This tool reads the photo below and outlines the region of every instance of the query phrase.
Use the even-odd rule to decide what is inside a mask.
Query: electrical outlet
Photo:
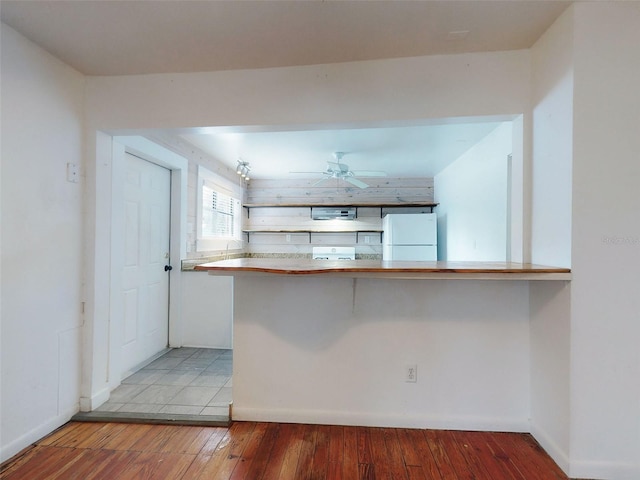
[[[286,234],[286,242],[291,242],[291,236],[290,234]]]
[[[414,383],[418,382],[417,381],[417,365],[407,365],[405,368],[405,382]]]

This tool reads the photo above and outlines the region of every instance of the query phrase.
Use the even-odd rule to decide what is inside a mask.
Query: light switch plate
[[[73,183],[77,183],[79,182],[79,178],[78,165],[73,163],[67,163],[67,181]]]

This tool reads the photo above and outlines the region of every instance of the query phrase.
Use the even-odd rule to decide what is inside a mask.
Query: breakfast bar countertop
[[[207,271],[213,275],[294,275],[337,276],[357,278],[437,279],[485,279],[508,280],[571,280],[571,270],[567,268],[508,262],[450,262],[446,261],[430,262],[385,261],[373,260],[318,260],[295,258],[236,258],[197,265],[194,270]]]

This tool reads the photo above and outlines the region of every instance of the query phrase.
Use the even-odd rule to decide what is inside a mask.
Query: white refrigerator
[[[437,218],[435,213],[422,213],[420,214],[388,214],[383,219],[383,261],[437,261]]]

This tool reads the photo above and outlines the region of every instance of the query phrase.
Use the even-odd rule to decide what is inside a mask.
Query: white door
[[[123,189],[124,205],[124,239],[121,301],[123,316],[123,325],[121,353],[121,372],[125,375],[134,367],[168,346],[169,297],[169,272],[165,271],[165,265],[169,265],[170,225],[170,201],[171,173],[168,169],[146,161],[127,153],[125,157],[124,185]]]

